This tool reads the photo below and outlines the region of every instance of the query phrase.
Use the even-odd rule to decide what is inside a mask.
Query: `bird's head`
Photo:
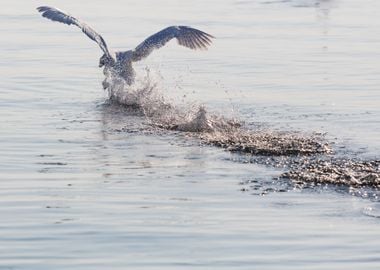
[[[113,59],[107,55],[105,54],[103,54],[99,60],[99,66],[100,68],[104,66],[111,66],[115,63],[114,59]]]

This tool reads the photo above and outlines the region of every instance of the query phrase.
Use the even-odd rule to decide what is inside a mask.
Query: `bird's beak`
[[[99,63],[99,68],[103,67],[103,64]]]

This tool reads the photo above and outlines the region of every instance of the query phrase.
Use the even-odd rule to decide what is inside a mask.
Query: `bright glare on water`
[[[142,79],[148,66],[161,95],[172,104],[179,107],[202,105],[217,115],[238,118],[248,127],[264,127],[272,130],[326,133],[326,138],[344,158],[379,159],[380,143],[380,2],[373,0],[323,0],[131,1],[19,1],[3,3],[0,13],[1,49],[0,72],[0,269],[25,270],[76,269],[229,269],[380,269],[379,227],[380,209],[379,199],[364,189],[359,196],[343,186],[323,186],[301,189],[285,180],[275,180],[284,170],[249,162],[249,156],[202,144],[187,133],[151,127],[149,120],[140,113],[108,102],[107,93],[102,90],[103,73],[97,66],[102,51],[75,27],[52,22],[41,17],[35,9],[41,5],[56,6],[82,19],[103,35],[110,47],[116,50],[132,49],[147,37],[169,25],[189,25],[214,35],[216,39],[208,51],[194,51],[178,46],[174,40],[135,66]]]

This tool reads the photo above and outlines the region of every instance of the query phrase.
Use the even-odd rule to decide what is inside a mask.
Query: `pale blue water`
[[[60,7],[83,19],[105,36],[110,46],[116,49],[131,49],[149,35],[169,25],[182,24],[197,27],[216,36],[215,44],[206,52],[194,52],[177,46],[174,41],[137,66],[140,71],[147,65],[161,74],[160,86],[164,95],[175,104],[196,101],[221,114],[237,115],[249,125],[259,123],[273,129],[327,132],[327,138],[343,147],[349,156],[379,157],[380,113],[380,21],[378,14],[380,2],[368,0],[282,1],[118,1],[105,2],[96,0],[84,3],[76,1],[16,1],[3,3],[0,13],[1,44],[0,121],[0,269],[301,269],[380,269],[379,226],[380,206],[376,199],[361,198],[332,187],[269,193],[265,196],[256,195],[272,187],[277,190],[289,188],[289,182],[272,183],[272,178],[281,172],[271,168],[242,162],[246,158],[214,147],[200,146],[198,141],[173,132],[144,130],[146,118],[106,103],[107,97],[101,88],[102,72],[97,67],[100,49],[77,29],[42,19],[34,9],[42,4]],[[246,193],[240,189],[251,186]]]

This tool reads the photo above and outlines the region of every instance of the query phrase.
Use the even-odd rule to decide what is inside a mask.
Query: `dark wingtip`
[[[38,11],[39,12],[43,12],[51,8],[47,6],[40,6],[36,8]]]
[[[210,34],[206,33],[205,34],[210,38],[216,39],[216,37]]]
[[[176,26],[180,28],[194,30],[201,33],[207,37],[210,38],[216,39],[216,37],[203,31],[199,30],[199,29],[188,26],[180,25],[182,26]]]

